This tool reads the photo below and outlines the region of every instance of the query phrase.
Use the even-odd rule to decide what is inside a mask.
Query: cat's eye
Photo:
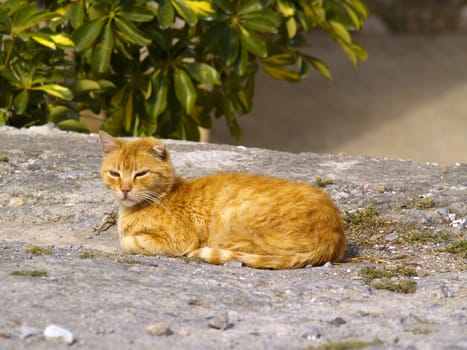
[[[109,174],[111,177],[118,178],[120,177],[120,173],[118,171],[110,170],[109,169]]]
[[[146,170],[138,172],[134,175],[134,178],[137,178],[142,177],[149,173],[149,170]]]

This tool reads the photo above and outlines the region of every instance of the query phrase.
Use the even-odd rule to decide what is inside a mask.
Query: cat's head
[[[120,204],[125,207],[134,207],[160,201],[170,191],[173,186],[175,177],[173,168],[167,148],[163,143],[154,138],[144,138],[134,141],[126,142],[122,140],[114,138],[101,130],[99,135],[104,155],[104,159],[101,170],[101,176],[106,186],[114,191]]]

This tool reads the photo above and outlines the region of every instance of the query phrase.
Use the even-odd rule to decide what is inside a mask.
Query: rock
[[[220,330],[225,330],[230,326],[228,313],[226,311],[215,316],[213,319],[208,322],[208,327]]]
[[[120,252],[117,227],[111,225],[98,236],[91,231],[116,204],[99,178],[101,151],[96,135],[80,135],[58,132],[43,136],[31,135],[26,131],[5,131],[0,128],[0,155],[10,158],[10,163],[0,162],[0,316],[0,348],[13,349],[24,347],[41,348],[66,347],[64,340],[55,347],[26,329],[20,339],[19,325],[42,326],[39,337],[51,320],[72,320],[79,329],[79,342],[75,347],[90,349],[113,349],[128,348],[169,350],[174,348],[215,349],[222,347],[240,349],[303,349],[329,342],[340,342],[350,338],[357,340],[381,339],[380,348],[431,349],[466,348],[465,263],[462,254],[450,253],[444,248],[465,238],[459,228],[452,227],[452,221],[467,218],[465,202],[467,165],[441,167],[417,162],[350,156],[320,155],[309,153],[296,154],[248,148],[240,150],[231,146],[167,141],[178,173],[189,178],[205,175],[219,171],[239,171],[257,173],[310,183],[319,175],[333,177],[336,185],[325,187],[345,218],[346,214],[372,207],[378,208],[378,215],[358,223],[346,222],[346,231],[350,240],[355,242],[348,250],[361,248],[361,256],[375,259],[339,263],[330,268],[319,268],[276,271],[186,263],[183,259],[159,256],[126,256]],[[359,272],[365,267],[385,270],[400,267],[416,268],[418,273],[416,293],[405,295],[364,285],[368,281]],[[433,195],[439,207],[410,212],[421,194],[428,193],[434,188],[438,190]],[[50,272],[48,280],[10,276],[11,271],[32,268]],[[33,256],[23,251],[26,244],[55,247],[52,256]],[[449,240],[410,243],[402,239],[413,230],[423,238],[437,238],[439,233],[449,235]],[[429,322],[394,322],[410,312]],[[7,207],[12,197],[22,198],[26,204],[17,208]],[[39,172],[22,165],[31,159],[38,159]],[[420,225],[427,213],[432,214],[432,228]],[[390,184],[393,190],[380,193],[374,190],[383,183]],[[390,242],[383,239],[396,231],[401,237]],[[366,193],[360,192],[364,183],[368,184]],[[166,325],[144,329],[159,322]],[[400,218],[404,218],[411,223],[406,227]],[[66,177],[67,173],[77,174],[76,178]],[[448,218],[444,217],[445,207],[449,208]],[[139,264],[128,264],[135,257]],[[440,307],[429,307],[436,302]]]
[[[398,232],[396,231],[394,231],[389,234],[385,236],[385,240],[390,241],[392,241],[398,239],[400,236]]]
[[[311,326],[306,328],[304,333],[302,334],[302,338],[309,340],[316,340],[320,338],[321,337],[321,333],[319,329],[313,326]]]
[[[41,330],[36,328],[25,326],[21,326],[19,329],[19,337],[22,339],[28,338],[28,337],[40,334],[41,332]]]
[[[8,205],[8,206],[12,208],[16,208],[20,207],[24,205],[24,200],[22,198],[18,197],[13,197],[9,200]]]
[[[146,333],[147,333],[153,336],[169,336],[173,334],[175,334],[174,333],[171,328],[167,324],[163,323],[157,323],[159,324],[154,324],[148,325],[145,329]]]
[[[74,341],[74,337],[72,333],[68,330],[60,326],[54,324],[51,324],[44,330],[43,334],[46,340],[51,341],[58,342],[62,342],[69,345],[73,343]]]
[[[190,335],[190,332],[187,330],[182,328],[182,329],[179,330],[178,335],[185,337]]]
[[[224,266],[236,268],[240,268],[243,267],[243,263],[241,261],[234,259],[232,259],[225,263]]]
[[[345,259],[356,257],[360,255],[360,253],[358,245],[353,241],[349,241],[348,244],[346,252],[344,258]]]
[[[330,321],[329,323],[334,326],[338,327],[342,325],[348,323],[341,317],[336,317],[336,318]]]

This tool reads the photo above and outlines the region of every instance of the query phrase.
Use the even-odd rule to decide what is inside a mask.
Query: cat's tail
[[[315,266],[322,265],[329,261],[340,261],[331,258],[327,258],[321,252],[297,253],[290,255],[263,255],[239,252],[229,250],[205,247],[197,249],[188,254],[189,257],[196,257],[212,264],[222,265],[231,260],[237,260],[249,267],[263,269],[296,269],[311,265]]]

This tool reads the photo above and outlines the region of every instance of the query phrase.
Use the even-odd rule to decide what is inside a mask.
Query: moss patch
[[[428,230],[422,230],[420,231],[410,231],[401,235],[404,241],[409,244],[422,243],[437,243],[446,242],[450,237],[448,233],[442,232],[436,232]]]
[[[42,270],[19,270],[15,271],[13,271],[9,274],[11,275],[16,276],[21,276],[40,277],[47,277],[47,272]]]
[[[376,339],[372,341],[354,341],[338,342],[334,342],[326,344],[321,345],[316,347],[308,347],[307,350],[351,350],[362,349],[366,348],[370,346],[382,344],[382,342],[378,339]]]
[[[413,293],[416,291],[417,283],[409,277],[418,276],[417,271],[415,269],[403,267],[398,267],[390,269],[377,269],[374,267],[365,267],[361,269],[360,274],[362,276],[365,283],[376,289],[383,289],[400,293]]]
[[[435,204],[432,198],[422,198],[416,203],[415,207],[418,209],[427,210],[435,207]]]
[[[370,206],[366,208],[361,210],[357,210],[357,211],[353,213],[346,211],[345,210],[344,217],[344,222],[347,224],[354,224],[370,223],[375,222],[376,218],[379,216],[379,212],[377,208],[373,206]]]
[[[451,243],[448,247],[445,248],[445,252],[446,251],[450,253],[458,254],[462,255],[464,259],[467,259],[467,240],[464,240],[460,241]]]
[[[125,264],[142,264],[141,260],[136,259],[127,257],[122,257],[118,255],[109,253],[99,252],[84,252],[79,255],[80,260],[81,259],[106,259]]]
[[[328,186],[334,184],[334,181],[332,179],[328,178],[324,178],[324,179],[320,177],[316,177],[315,180],[318,186],[323,188]]]
[[[29,254],[38,255],[51,255],[53,252],[54,251],[50,248],[46,248],[39,246],[31,244],[29,244],[29,245],[25,247],[24,252]]]

